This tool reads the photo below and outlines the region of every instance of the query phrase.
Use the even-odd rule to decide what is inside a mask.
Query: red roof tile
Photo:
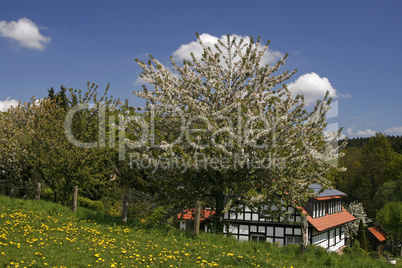
[[[381,242],[386,240],[386,236],[385,233],[384,233],[376,226],[372,227],[369,227],[368,230]]]
[[[183,213],[178,214],[178,218],[181,219],[190,220],[194,220],[195,209],[186,209],[188,210],[184,210]],[[215,214],[215,211],[207,210],[201,210],[201,213],[200,222],[202,222],[206,220],[210,217]]]
[[[307,216],[307,220],[317,231],[321,231],[343,224],[354,220],[357,219],[353,216],[343,208],[341,212],[337,212],[333,214],[327,215],[321,217],[315,218],[310,217],[312,216]]]
[[[326,196],[328,197],[315,197],[316,200],[329,200],[333,198],[330,196]]]
[[[341,198],[343,196],[339,195],[336,195],[334,196],[317,197],[313,198],[316,200],[320,200],[320,201],[324,200],[337,199]]]

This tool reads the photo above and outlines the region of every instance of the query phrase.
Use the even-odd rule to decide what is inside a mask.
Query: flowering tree
[[[32,121],[33,117],[30,113],[26,113],[21,104],[16,107],[11,107],[8,112],[0,113],[0,171],[0,175],[3,180],[9,183],[12,189],[10,194],[13,195],[14,186],[21,184],[24,180],[25,175],[29,158],[26,146],[29,141],[29,137],[33,134],[33,130],[25,128],[27,124]]]
[[[81,192],[86,191],[87,195],[99,195],[96,191],[100,185],[104,184],[109,180],[112,173],[111,167],[107,162],[115,157],[115,148],[98,148],[88,149],[76,147],[67,137],[65,131],[65,121],[69,106],[60,105],[57,101],[47,98],[39,100],[32,98],[31,102],[21,103],[17,106],[9,109],[7,113],[0,115],[0,150],[1,154],[0,161],[0,172],[5,181],[19,187],[32,183],[42,182],[53,191],[53,197],[54,201],[68,202],[74,186],[79,185]],[[94,104],[92,108],[83,109],[75,114],[69,127],[70,133],[78,140],[83,143],[92,142],[98,140],[99,123],[98,106]],[[95,85],[88,85],[88,90],[84,96],[80,90],[70,91],[71,105],[104,102],[112,107],[116,106],[117,101],[113,101],[104,96],[97,99],[97,93]]]
[[[346,225],[346,230],[345,234],[348,239],[350,243],[351,242],[357,237],[359,229],[359,224],[360,224],[364,225],[362,226],[366,228],[368,223],[372,222],[372,220],[368,218],[362,203],[355,201],[346,206],[345,208],[349,213],[353,215],[356,219],[355,221],[349,222]]]
[[[269,45],[261,46],[260,39],[247,42],[243,39],[227,35],[225,43],[219,39],[213,48],[204,45],[202,38],[197,35],[198,41],[203,50],[201,59],[190,53],[192,60],[183,60],[183,64],[178,64],[171,56],[172,71],[150,55],[150,60],[146,63],[136,59],[143,71],[141,77],[145,82],[154,86],[152,90],[143,85],[143,90],[134,93],[147,101],[147,106],[138,108],[145,110],[142,117],[130,118],[132,132],[143,134],[126,143],[136,151],[137,167],[146,160],[154,169],[154,176],[165,185],[169,185],[171,190],[167,195],[180,192],[187,192],[188,201],[209,197],[214,199],[217,216],[221,217],[224,206],[224,196],[232,194],[238,196],[250,206],[255,206],[263,201],[276,206],[292,204],[297,206],[303,204],[314,193],[309,188],[310,183],[320,183],[324,188],[330,186],[330,182],[324,177],[332,167],[331,162],[339,156],[339,148],[336,142],[341,132],[332,133],[324,131],[326,126],[325,117],[331,101],[327,94],[309,113],[305,108],[304,96],[299,95],[294,98],[284,84],[296,71],[286,71],[278,75],[274,75],[285,62],[287,55],[272,66],[261,63]]]

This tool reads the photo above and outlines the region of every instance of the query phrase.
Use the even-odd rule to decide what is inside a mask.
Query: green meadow
[[[140,223],[130,222],[124,225],[119,218],[115,218],[80,207],[75,214],[67,207],[52,202],[24,200],[0,196],[0,267],[287,267],[394,267],[382,259],[374,259],[361,252],[347,253],[341,255],[327,252],[323,249],[312,246],[308,247],[305,255],[300,255],[299,246],[287,246],[281,247],[269,243],[239,242],[232,238],[219,235],[204,233],[196,237],[191,234],[169,227],[148,226]]]

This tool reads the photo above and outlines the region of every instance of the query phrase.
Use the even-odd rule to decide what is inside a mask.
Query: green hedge
[[[78,206],[84,207],[89,209],[101,212],[105,211],[104,210],[104,206],[102,202],[100,201],[96,201],[80,196],[78,196]]]

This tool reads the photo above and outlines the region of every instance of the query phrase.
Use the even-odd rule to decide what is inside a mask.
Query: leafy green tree
[[[369,142],[364,147],[364,153],[362,158],[363,172],[364,179],[371,185],[366,190],[368,193],[367,197],[363,200],[359,199],[365,203],[367,211],[370,216],[374,216],[376,211],[381,207],[379,202],[374,199],[376,193],[385,182],[395,180],[402,175],[402,156],[393,150],[389,141],[386,136],[378,132],[375,137],[370,138]]]
[[[30,138],[34,131],[25,127],[32,121],[32,117],[23,107],[21,103],[19,106],[10,108],[7,113],[0,113],[0,175],[3,181],[7,182],[11,189],[10,194],[14,196],[14,187],[20,187],[27,186],[31,183],[30,176],[31,167],[29,164],[29,158],[26,146],[29,142]],[[27,105],[25,102],[23,106]]]
[[[56,93],[55,92],[52,86],[50,90],[48,90],[48,98],[54,101],[61,107],[65,109],[67,109],[69,108],[71,104],[71,100],[68,97],[66,91],[67,93],[67,88],[66,88],[62,85],[61,84],[60,91]]]
[[[182,196],[182,200],[191,195],[191,201],[209,197],[214,200],[217,217],[222,218],[225,195],[240,195],[243,202],[255,207],[262,201],[268,202],[268,209],[272,214],[271,207],[292,204],[297,206],[303,204],[313,193],[309,186],[312,182],[328,187],[332,184],[325,176],[333,167],[329,162],[338,157],[339,153],[336,142],[340,136],[340,132],[332,133],[324,132],[326,125],[325,116],[330,107],[331,99],[326,95],[323,100],[319,101],[311,112],[306,111],[303,96],[293,97],[284,84],[295,72],[286,71],[278,75],[274,75],[285,62],[286,56],[273,65],[263,64],[262,58],[268,49],[268,44],[264,47],[259,41],[239,39],[227,35],[225,42],[219,40],[214,47],[209,47],[204,44],[201,37],[197,35],[199,44],[203,51],[200,59],[191,53],[192,60],[184,60],[181,66],[171,58],[173,72],[151,56],[148,63],[136,60],[142,69],[141,78],[154,87],[151,91],[145,87],[135,95],[147,100],[143,118],[138,117],[137,122],[142,121],[142,125],[147,127],[145,118],[150,118],[150,134],[143,139],[138,138],[132,141],[131,145],[138,154],[138,159],[148,159],[155,165],[165,164],[165,170],[169,169],[175,161],[181,161],[186,169],[176,169],[176,173],[184,172],[177,177],[172,177],[172,171],[164,172],[160,167],[153,175],[156,180],[171,186],[167,196],[179,190],[189,194]],[[137,133],[141,133],[141,127],[136,123],[129,129]],[[280,209],[274,213],[284,214]]]
[[[374,200],[376,201],[379,207],[383,207],[386,203],[402,201],[402,176],[399,178],[385,182],[376,192]]]
[[[393,149],[394,149],[394,151],[400,154],[402,154],[402,137],[400,136],[391,136],[387,137],[389,138],[391,144]]]
[[[347,168],[346,172],[334,172],[330,174],[332,180],[335,182],[336,188],[348,194],[347,198],[345,198],[346,203],[355,200],[363,203],[368,215],[375,218],[375,213],[387,202],[392,200],[397,201],[399,185],[398,183],[402,170],[402,155],[394,151],[391,141],[395,143],[395,138],[388,137],[378,132],[375,137],[353,139],[348,141],[348,145],[345,151],[345,155],[340,159],[340,165]]]
[[[102,186],[110,180],[112,173],[112,166],[107,162],[115,157],[115,148],[110,148],[98,146],[100,148],[80,148],[71,143],[66,134],[66,116],[69,111],[65,108],[68,103],[64,100],[58,103],[56,99],[45,98],[40,100],[33,99],[29,102],[10,109],[8,114],[1,118],[1,124],[8,127],[2,129],[3,133],[2,137],[10,139],[1,144],[3,169],[9,181],[15,184],[20,184],[25,170],[30,170],[28,177],[44,183],[53,190],[54,201],[69,202],[73,186],[78,185],[82,193],[89,197],[99,198]],[[97,86],[88,84],[88,90],[83,96],[80,90],[69,90],[71,96],[80,104],[95,103],[92,108],[88,107],[74,114],[69,130],[79,142],[84,143],[100,140],[99,133],[100,126],[99,117],[99,102],[103,102],[107,105],[116,105],[117,101],[113,101],[104,96],[97,100]],[[64,88],[62,95],[66,94]]]
[[[351,202],[354,200],[366,201],[365,197],[367,194],[367,185],[365,185],[363,175],[363,167],[361,163],[361,160],[363,152],[362,148],[356,147],[348,147],[344,150],[345,154],[339,161],[340,165],[346,168],[346,172],[333,171],[339,177],[335,183],[336,188],[348,194],[347,198],[344,200]]]
[[[388,203],[378,212],[376,216],[376,220],[379,224],[382,229],[393,242],[393,245],[396,247],[401,244],[402,232],[402,201],[397,202],[392,202]]]

